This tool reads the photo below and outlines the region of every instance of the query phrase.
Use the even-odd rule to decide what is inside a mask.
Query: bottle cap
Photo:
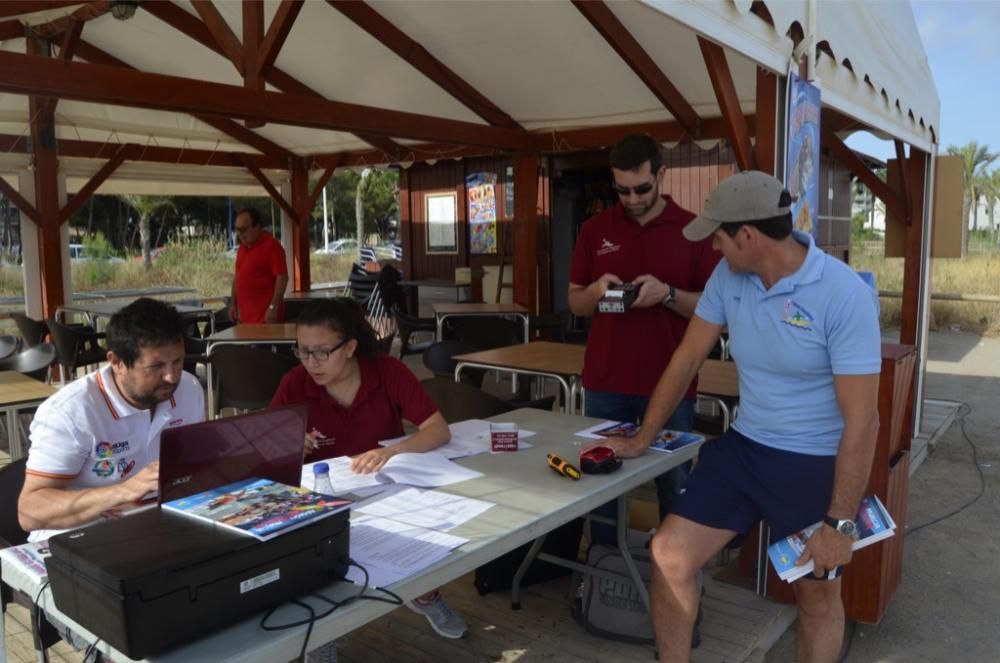
[[[314,464],[313,469],[314,475],[325,474],[329,474],[329,465],[324,462]]]

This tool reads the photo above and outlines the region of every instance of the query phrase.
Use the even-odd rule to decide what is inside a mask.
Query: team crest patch
[[[96,462],[92,469],[92,470],[98,477],[105,478],[112,476],[115,471],[115,465],[113,461],[105,459]]]
[[[112,454],[112,443],[107,441],[100,441],[95,447],[95,456],[98,458],[109,458]]]
[[[781,321],[784,323],[799,329],[808,330],[812,329],[814,321],[813,315],[800,305],[789,298],[785,303]]]
[[[98,458],[107,458],[128,452],[130,448],[129,442],[126,440],[117,442],[101,441],[95,445],[95,456]]]
[[[126,461],[125,459],[120,459],[118,463],[117,467],[120,479],[125,479],[131,472],[135,467],[135,461],[134,459]]]
[[[610,241],[606,239],[602,239],[601,247],[597,250],[596,255],[598,256],[602,256],[610,253],[619,251],[621,249],[621,245],[615,244]]]

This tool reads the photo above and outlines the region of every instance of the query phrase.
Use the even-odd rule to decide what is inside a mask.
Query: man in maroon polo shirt
[[[650,397],[659,378],[682,339],[704,286],[721,257],[708,240],[692,244],[682,236],[682,228],[695,217],[660,191],[659,183],[665,171],[659,145],[649,136],[633,135],[625,137],[612,151],[610,161],[618,203],[586,221],[575,244],[568,293],[570,310],[577,316],[592,316],[582,378],[586,390],[585,411],[586,416],[638,423],[643,417]],[[641,285],[635,301],[626,313],[598,313],[597,302],[611,286],[626,282]],[[656,479],[661,520],[665,517],[689,470],[683,465]],[[693,427],[695,383],[666,425],[674,430],[689,430]],[[615,540],[613,527],[592,523],[592,539],[604,544]]]
[[[276,323],[284,321],[284,294],[288,281],[287,267],[283,247],[272,235],[262,229],[259,213],[254,208],[244,208],[237,213],[234,222],[234,228],[240,240],[240,246],[237,252],[229,315],[235,323]]]

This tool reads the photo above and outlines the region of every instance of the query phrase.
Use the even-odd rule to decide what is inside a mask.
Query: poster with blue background
[[[811,234],[818,240],[819,189],[820,139],[820,89],[807,81],[801,80],[793,73],[789,73],[788,129],[786,151],[785,185],[795,201],[791,209],[795,228]]]

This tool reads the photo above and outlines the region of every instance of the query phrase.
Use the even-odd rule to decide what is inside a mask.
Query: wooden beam
[[[672,142],[685,140],[690,137],[686,128],[676,121],[664,121],[616,125],[610,125],[581,129],[540,131],[533,134],[535,147],[538,152],[552,153],[576,151],[613,146],[628,134],[647,134],[661,142]],[[706,118],[701,121],[701,135],[703,139],[720,138],[729,138],[729,124],[722,118]],[[754,116],[742,116],[742,120],[749,132],[755,128]]]
[[[332,6],[409,64],[475,113],[494,126],[513,128],[520,128],[519,124],[455,72],[431,54],[420,44],[412,39],[365,2],[357,0],[327,0]]]
[[[0,193],[12,203],[25,216],[32,220],[37,224],[41,224],[41,218],[36,208],[32,205],[15,189],[2,177],[0,177]]]
[[[33,35],[47,38],[61,35],[72,28],[75,22],[86,22],[102,16],[109,11],[111,0],[95,0],[82,6],[70,13],[45,23],[26,26],[27,32]]]
[[[299,215],[293,205],[286,200],[259,168],[252,162],[248,160],[243,164],[253,175],[264,188],[275,202],[293,219],[298,219]]]
[[[70,27],[64,34],[60,43],[59,58],[65,60],[72,60],[81,36],[85,22],[81,20],[75,20]]]
[[[903,142],[897,138],[894,142],[895,151],[899,167],[896,169],[898,181],[897,186],[902,209],[904,222],[907,226],[911,225],[913,221],[911,213],[911,202],[909,192],[910,189],[906,155]]]
[[[479,124],[297,95],[267,91],[259,92],[238,87],[187,78],[127,70],[119,67],[57,61],[0,51],[0,90],[15,94],[37,94],[84,101],[168,111],[262,120],[282,124],[332,130],[369,132],[383,135],[522,150],[532,145],[532,137],[525,131]]]
[[[253,148],[264,154],[273,155],[283,159],[295,158],[294,154],[283,147],[231,120],[192,113],[195,118]],[[81,40],[77,46],[78,56],[90,63],[121,67],[133,71],[140,71],[133,67],[85,41]]]
[[[260,46],[264,37],[264,17],[262,0],[243,0],[242,7],[243,29],[244,87],[250,90],[261,91],[265,90],[264,81],[259,72],[258,59]],[[248,120],[244,124],[248,129],[264,127],[265,123],[259,120]]]
[[[243,46],[230,27],[211,0],[191,0],[192,5],[201,18],[204,25],[208,30],[215,44],[225,57],[229,59],[240,74],[244,76],[246,71]],[[142,3],[142,6],[159,4],[155,3]]]
[[[720,109],[729,129],[729,137],[738,166],[743,171],[755,169],[756,165],[748,128],[743,120],[743,115],[723,47],[700,36],[698,41]]]
[[[125,145],[121,145],[109,161],[73,196],[59,212],[60,224],[66,222],[93,194],[97,189],[125,160],[127,150]]]
[[[834,132],[821,122],[820,135],[821,145],[829,150],[836,160],[846,167],[865,184],[872,193],[884,203],[887,209],[898,210],[901,214],[902,207],[901,202],[894,191],[862,162],[862,161]]]
[[[756,138],[754,148],[757,166],[759,170],[771,174],[776,174],[777,108],[778,76],[763,67],[757,66],[756,89],[755,129],[754,134]]]
[[[26,28],[23,24],[16,20],[7,20],[5,21],[0,21],[0,41],[5,41],[24,37],[26,33]]]
[[[257,61],[258,73],[263,74],[274,65],[282,47],[286,40],[303,5],[304,0],[282,0],[273,18],[261,45],[260,46]]]
[[[357,133],[357,137],[373,146],[384,154],[388,158],[390,162],[397,162],[401,157],[403,147],[394,141],[386,137],[368,133]]]
[[[304,220],[309,218],[319,196],[322,191],[334,173],[336,168],[336,163],[326,167],[313,189],[303,202],[303,207],[299,209],[300,213],[296,220]]]
[[[573,0],[574,5],[642,81],[647,87],[687,131],[693,138],[699,138],[699,126],[700,120],[696,112],[657,64],[603,0]]]
[[[5,18],[65,7],[72,6],[80,4],[80,0],[4,0],[0,5],[0,18]]]
[[[171,2],[163,1],[144,3],[140,5],[160,20],[189,37],[221,55],[225,55],[214,41],[204,23]],[[273,65],[262,73],[267,83],[284,92],[314,96],[318,98],[325,98],[321,95]],[[383,137],[382,142],[387,147],[389,143],[397,148],[389,152],[398,151],[399,145]],[[370,144],[375,144],[361,136],[357,136]]]

